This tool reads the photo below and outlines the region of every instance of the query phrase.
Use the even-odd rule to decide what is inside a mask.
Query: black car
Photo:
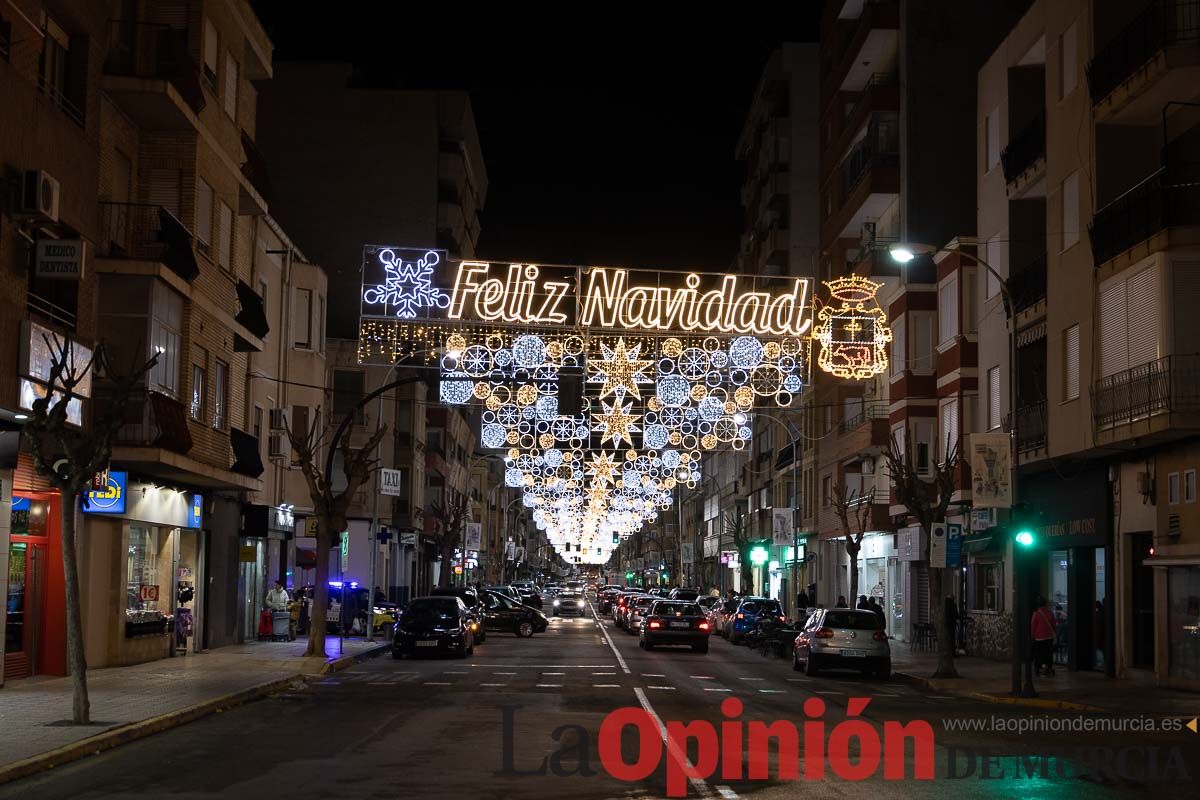
[[[480,644],[484,643],[486,639],[484,620],[483,605],[475,589],[468,587],[444,587],[431,590],[431,596],[440,597],[440,596],[457,597],[462,600],[477,625],[475,643]]]
[[[598,599],[598,612],[605,614],[610,612],[613,604],[622,590],[617,587],[609,587],[600,592]]]
[[[655,646],[666,645],[685,645],[700,653],[707,653],[709,646],[709,624],[704,613],[698,604],[680,601],[656,601],[642,623],[639,644],[644,650],[652,650]]]
[[[536,633],[544,632],[548,628],[549,620],[541,611],[516,602],[509,597],[497,592],[485,591],[482,598],[484,618],[484,623],[487,630],[512,632],[521,637],[529,637]]]
[[[688,602],[696,602],[700,596],[700,591],[693,589],[681,588],[677,587],[671,591],[668,597],[673,600],[678,600]]]
[[[543,609],[543,602],[540,593],[530,585],[515,585],[513,588],[517,591],[521,604],[539,609]]]
[[[418,653],[450,653],[461,658],[472,654],[478,625],[460,598],[445,596],[426,596],[413,599],[404,610],[394,627],[392,652],[395,659]]]

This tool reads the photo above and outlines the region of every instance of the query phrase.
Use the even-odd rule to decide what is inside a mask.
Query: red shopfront
[[[57,492],[15,490],[12,497],[12,518],[9,550],[5,629],[4,674],[6,681],[35,675],[65,675],[65,601],[59,497]]]

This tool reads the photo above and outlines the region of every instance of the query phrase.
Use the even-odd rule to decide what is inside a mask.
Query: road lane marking
[[[592,684],[593,688],[620,688],[621,684]]]
[[[451,675],[465,675],[469,673],[465,671],[456,671],[444,670],[442,674]]]
[[[642,677],[656,677],[660,678],[662,677],[666,677],[665,674],[646,673],[642,673]]]
[[[509,676],[513,676],[517,674],[516,672],[495,672],[492,674],[496,675]]]
[[[424,685],[431,686],[449,686],[452,684],[449,682],[436,682],[428,681],[423,683]]]
[[[617,674],[614,672],[593,672],[592,675],[595,676],[614,676]]]
[[[673,686],[652,685],[648,685],[647,688],[651,689],[662,690],[674,690],[677,688]]]
[[[698,680],[714,680],[714,676],[692,675],[691,678]]]
[[[567,673],[561,672],[543,672],[542,675],[557,676],[562,676]]]
[[[478,664],[473,666],[489,668],[500,668],[518,666],[525,669],[597,669],[614,668],[613,664],[573,664],[569,665],[561,664],[522,664],[518,665],[506,664],[493,664]]]
[[[480,683],[479,686],[484,687],[502,687],[508,685],[505,683]]]
[[[601,625],[601,632],[625,674],[632,674],[629,668],[620,652],[616,648],[607,630]],[[598,623],[600,618],[596,617]],[[596,665],[599,666],[609,666],[607,665]],[[595,615],[594,608],[592,613]]]
[[[759,677],[741,677],[740,680],[747,681],[762,681],[766,679]]]
[[[827,690],[814,690],[814,692],[819,694],[836,695],[842,695],[846,692]]]
[[[759,689],[758,691],[761,693],[784,693],[784,690],[776,689]]]
[[[733,691],[728,688],[705,688],[704,691],[709,692],[720,692],[727,693]]]
[[[539,683],[535,685],[538,688],[561,688],[563,684],[555,683]]]
[[[644,691],[639,687],[635,687],[634,690],[640,704],[655,722],[661,738],[672,757],[676,758],[677,762],[683,765],[688,772],[692,772],[695,768],[688,758],[685,750],[681,749],[675,741],[668,737],[665,725],[650,703]],[[712,797],[709,786],[704,779],[696,777],[689,777],[689,781],[701,797]]]

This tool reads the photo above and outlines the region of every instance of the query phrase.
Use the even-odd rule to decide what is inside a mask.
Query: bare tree
[[[832,489],[832,501],[835,512],[840,522],[845,542],[845,549],[850,561],[849,592],[849,603],[853,606],[858,595],[858,559],[863,539],[871,518],[874,489],[863,495],[856,490],[852,490],[848,493],[845,485],[837,484]]]
[[[346,515],[353,497],[362,486],[368,485],[378,463],[372,453],[387,431],[387,426],[382,424],[362,447],[352,447],[350,435],[344,436],[341,442],[342,465],[347,484],[339,491],[334,490],[331,478],[319,465],[318,452],[323,436],[319,428],[321,416],[319,406],[311,424],[302,430],[293,429],[285,416],[285,427],[295,461],[305,478],[317,520],[316,549],[316,572],[313,601],[310,615],[309,638],[305,655],[324,656],[328,605],[329,557],[335,537],[347,528]]]
[[[156,355],[144,363],[130,365],[128,369],[119,369],[112,363],[109,348],[102,342],[86,365],[77,365],[71,343],[56,336],[43,338],[51,352],[51,365],[47,383],[50,389],[45,396],[35,401],[24,431],[36,469],[60,492],[60,515],[66,607],[67,661],[73,684],[73,722],[80,725],[91,722],[80,606],[75,513],[77,497],[108,465],[116,432],[124,424],[126,407],[131,396],[158,359]],[[69,404],[80,396],[79,389],[90,373],[96,386],[91,404],[91,427],[85,431],[69,422]]]
[[[923,560],[929,561],[929,540],[932,527],[935,523],[944,521],[955,490],[955,476],[958,471],[960,452],[958,442],[947,442],[945,458],[939,463],[932,463],[926,473],[922,474],[915,462],[911,438],[906,435],[905,445],[902,450],[894,435],[885,454],[896,498],[918,522],[926,540],[922,555]],[[944,568],[930,568],[930,596],[936,598],[932,608],[937,637],[937,666],[933,678],[950,678],[959,677],[954,664],[954,632],[949,630],[945,613],[944,594]]]
[[[454,549],[461,540],[469,512],[469,501],[464,493],[456,493],[449,501],[444,499],[432,504],[430,510],[435,523],[442,566],[439,575],[439,588],[450,587],[453,567]]]

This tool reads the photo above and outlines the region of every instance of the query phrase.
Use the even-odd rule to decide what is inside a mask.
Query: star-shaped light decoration
[[[620,397],[627,393],[640,400],[639,383],[650,383],[650,378],[641,374],[653,364],[652,360],[639,359],[641,344],[636,344],[631,348],[627,348],[623,338],[619,338],[615,350],[601,343],[602,357],[600,363],[592,362],[597,374],[589,381],[603,383],[599,396],[602,400],[616,391]]]
[[[611,454],[607,452],[602,452],[592,458],[589,464],[588,469],[589,474],[594,478],[594,485],[605,486],[613,482],[618,465],[613,459]]]
[[[632,443],[631,433],[639,431],[640,427],[635,423],[639,416],[631,413],[632,403],[625,404],[618,400],[611,404],[601,403],[605,413],[594,415],[597,422],[596,429],[602,433],[601,442],[612,439],[618,447],[624,442]]]

